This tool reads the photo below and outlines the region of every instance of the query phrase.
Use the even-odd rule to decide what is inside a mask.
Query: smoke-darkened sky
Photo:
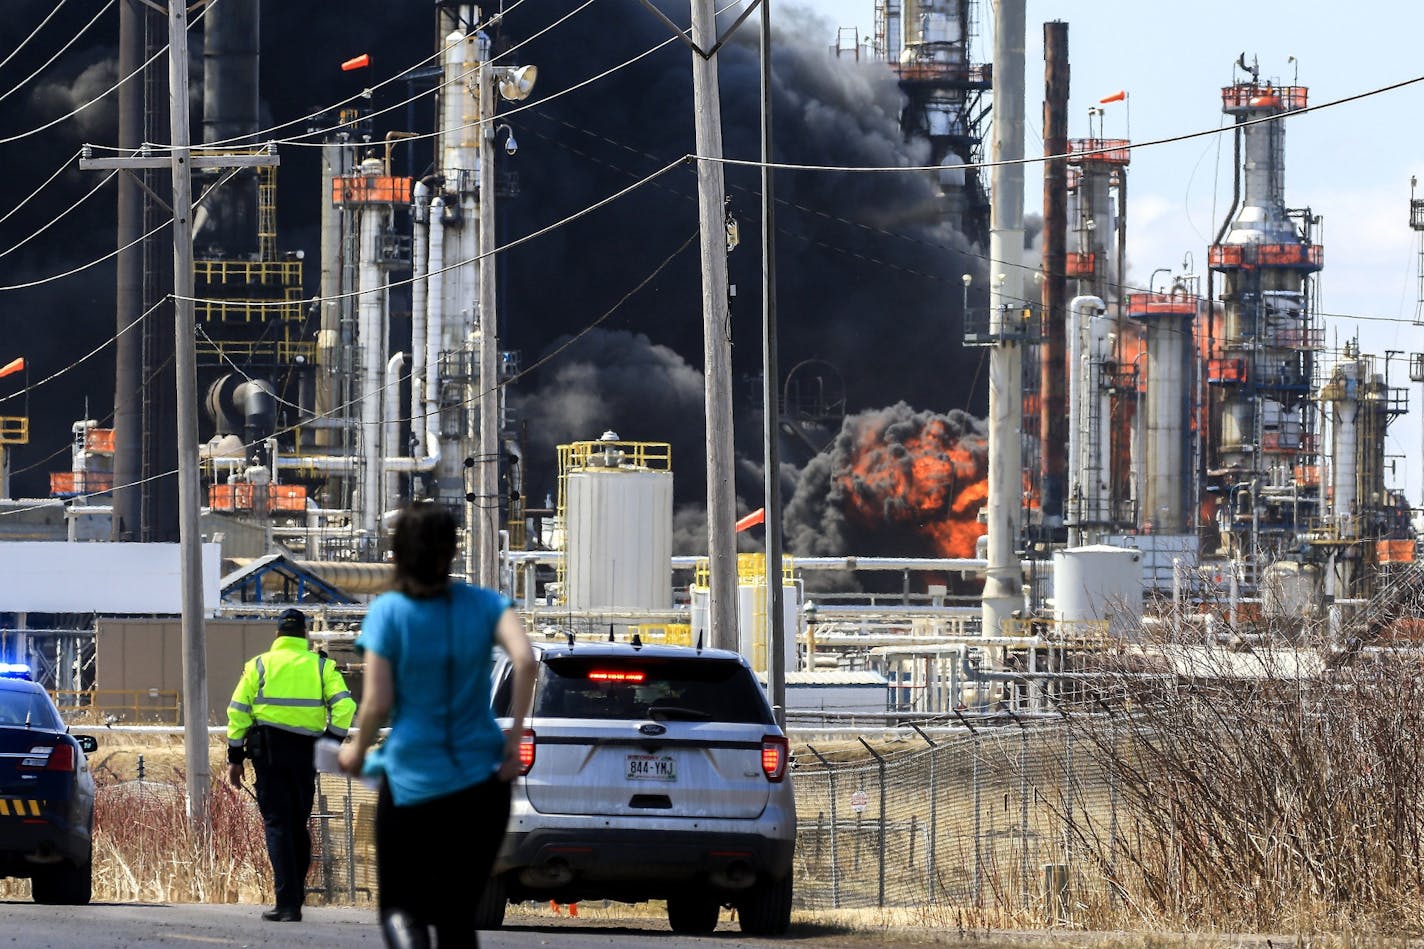
[[[697,209],[694,173],[683,167],[601,210],[508,252],[501,268],[502,342],[532,368],[510,390],[509,406],[525,424],[528,493],[537,503],[554,485],[554,445],[614,430],[624,439],[672,442],[679,505],[704,503],[701,285],[696,243]],[[960,274],[982,272],[981,259],[939,219],[936,187],[922,175],[783,171],[776,174],[777,301],[781,374],[811,358],[831,364],[843,380],[848,414],[872,413],[902,403],[914,412],[982,411],[983,378],[975,382],[979,353],[959,347]],[[519,138],[518,154],[498,167],[518,174],[519,192],[500,206],[501,244],[564,219],[694,150],[690,51],[678,41],[630,63],[669,37],[669,29],[636,0],[600,0],[549,29],[581,4],[571,0],[529,0],[509,5],[495,49],[523,44],[502,63],[538,65],[539,80],[527,108],[504,116]],[[903,141],[898,129],[901,93],[885,67],[832,58],[836,24],[784,2],[776,7],[773,113],[776,161],[831,166],[897,166],[923,163],[927,147]],[[420,62],[435,50],[435,19],[431,5],[357,0],[343,4],[263,3],[261,60],[264,121],[289,121],[322,108]],[[32,384],[107,341],[113,334],[114,267],[106,263],[61,281],[0,293],[0,361],[24,354]],[[0,92],[19,86],[0,106],[0,140],[38,127],[113,84],[117,12],[109,9],[85,37],[33,81],[20,82],[103,6],[74,1],[0,72]],[[753,168],[727,168],[729,211],[740,223],[741,245],[730,255],[739,497],[744,509],[761,506],[761,283],[759,175]],[[86,413],[103,421],[113,406],[112,345],[83,366],[31,394],[32,439],[15,453],[13,494],[47,494],[47,472],[68,468],[69,424]],[[114,248],[114,191],[111,185],[44,235],[0,259],[0,287],[29,282],[102,256]],[[86,141],[113,143],[118,138],[113,95],[42,134],[0,143],[6,178],[0,216],[33,191]],[[725,155],[759,158],[758,16],[754,14],[719,54]],[[316,149],[284,147],[279,178],[279,247],[306,250],[308,293],[315,294],[320,192]],[[74,202],[102,177],[70,163],[54,182],[0,225],[2,252]],[[53,8],[48,1],[11,0],[0,39],[1,59]],[[427,98],[374,119],[374,133],[431,130],[434,107]],[[427,174],[432,150],[420,144],[394,148],[397,173]],[[371,107],[389,107],[427,86],[397,81],[376,91]],[[689,20],[686,0],[661,0],[660,7],[680,25]],[[341,61],[369,52],[369,70],[343,74]],[[790,454],[784,482],[793,494],[803,459]],[[0,398],[19,388],[12,376],[0,382]],[[613,74],[570,92],[572,87],[619,65]],[[16,414],[14,400],[0,404],[0,414]]]

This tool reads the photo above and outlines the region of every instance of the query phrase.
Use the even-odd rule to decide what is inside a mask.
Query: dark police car
[[[98,746],[93,736],[72,736],[48,692],[30,679],[28,666],[0,662],[0,876],[31,879],[33,900],[42,904],[87,904],[91,897],[91,870],[94,782],[85,756]]]

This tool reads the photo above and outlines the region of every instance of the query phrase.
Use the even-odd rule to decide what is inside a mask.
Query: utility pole
[[[709,550],[709,624],[712,647],[734,650],[738,648],[733,472],[734,466],[730,352],[731,340],[724,176],[717,61],[713,44],[717,42],[714,0],[691,0],[691,37],[696,152],[702,157],[697,166],[703,306],[708,538]]]
[[[764,486],[766,552],[765,561],[769,655],[768,685],[778,725],[785,726],[785,687],[786,681],[784,595],[782,576],[782,510],[779,474],[779,363],[777,337],[775,234],[773,156],[771,32],[771,0],[762,0],[760,50],[761,136],[763,351]]]
[[[478,94],[479,176],[478,265],[479,293],[477,310],[478,446],[475,462],[475,500],[467,509],[473,528],[471,535],[475,541],[476,568],[473,582],[490,589],[498,589],[498,521],[502,506],[499,488],[500,412],[503,391],[498,374],[498,342],[497,323],[495,233],[494,115],[495,111],[494,76],[490,68],[488,47],[482,45],[484,54],[478,68]]]
[[[186,0],[169,0],[169,53],[170,155],[166,158],[143,157],[102,159],[81,158],[80,169],[132,169],[168,167],[171,171],[173,196],[175,339],[177,394],[178,461],[182,646],[184,677],[183,705],[188,818],[204,834],[209,828],[208,796],[210,781],[207,680],[204,629],[197,435],[196,357],[193,298],[194,286],[192,172],[195,168],[231,168],[278,164],[277,156],[235,155],[191,157],[188,96],[188,24]]]

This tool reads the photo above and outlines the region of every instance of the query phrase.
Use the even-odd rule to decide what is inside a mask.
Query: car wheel
[[[507,905],[507,887],[503,876],[492,876],[487,882],[475,907],[474,914],[475,929],[480,930],[489,930],[501,928],[503,922]]]
[[[720,905],[714,898],[699,894],[686,894],[668,897],[667,910],[670,926],[674,932],[686,934],[707,934],[715,930],[720,912]]]
[[[782,935],[789,929],[793,894],[793,874],[789,872],[780,880],[768,880],[764,878],[750,891],[739,897],[736,903],[742,933],[749,935]]]
[[[81,866],[65,861],[60,863],[36,869],[31,881],[32,897],[35,903],[49,905],[84,905],[90,902],[92,894],[92,862]]]

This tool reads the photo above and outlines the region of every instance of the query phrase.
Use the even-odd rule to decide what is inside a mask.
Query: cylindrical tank
[[[1332,526],[1342,536],[1355,536],[1355,515],[1357,499],[1359,445],[1357,424],[1360,402],[1361,365],[1357,359],[1347,358],[1335,366],[1329,382],[1322,392],[1322,397],[1330,404],[1331,434],[1331,493],[1330,510]]]
[[[1268,618],[1275,618],[1300,620],[1315,614],[1321,602],[1321,572],[1317,566],[1282,560],[1269,564],[1263,572],[1260,587],[1263,614]]]
[[[1110,634],[1135,639],[1142,621],[1143,583],[1140,551],[1103,545],[1058,549],[1054,554],[1054,595],[1053,618],[1060,623],[1107,622]]]
[[[565,601],[572,609],[627,608],[665,609],[670,605],[673,495],[673,472],[616,462],[610,465],[591,464],[569,471],[565,476],[566,562]]]

